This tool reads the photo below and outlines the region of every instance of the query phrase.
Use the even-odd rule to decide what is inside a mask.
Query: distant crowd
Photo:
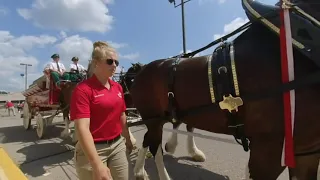
[[[4,106],[5,108],[5,112],[9,111],[8,112],[8,115],[11,116],[16,116],[15,108],[17,108],[19,115],[22,110],[24,105],[24,102],[19,103],[21,102],[19,102],[16,106],[15,104],[10,101],[12,100],[7,100]]]

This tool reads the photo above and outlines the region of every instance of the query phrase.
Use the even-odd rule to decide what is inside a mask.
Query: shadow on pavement
[[[46,133],[42,140],[38,138],[36,133],[36,129],[30,128],[29,130],[25,130],[22,126],[11,126],[9,127],[1,127],[0,130],[0,143],[4,144],[9,143],[20,143],[22,144],[26,142],[35,143],[52,139],[53,138],[59,138],[61,132],[65,129],[62,127],[54,126],[50,126],[46,128]]]
[[[71,148],[67,146],[62,144],[50,143],[43,143],[45,144],[30,145],[32,146],[25,147],[17,151],[19,153],[24,154],[26,155],[26,159],[24,163],[20,164],[20,169],[25,173],[33,177],[37,177],[41,176],[47,172],[46,169],[51,169],[57,166],[61,166],[72,165],[73,167],[73,163],[71,164],[68,162],[73,160],[73,148]],[[42,156],[37,156],[34,154],[39,154],[39,150]]]
[[[170,155],[163,155],[165,166],[170,177],[174,180],[225,180],[229,180],[229,177],[218,174],[205,169],[198,165],[186,164],[185,165],[185,160],[181,160],[181,158],[176,158]],[[150,180],[157,180],[159,179],[155,163],[154,158],[150,158],[145,160],[145,170],[147,171]],[[134,167],[135,160],[133,161],[132,159],[132,166]]]
[[[14,160],[18,164],[19,164],[22,171],[32,177],[36,177],[43,176],[49,170],[59,166],[65,171],[65,167],[69,165],[71,169],[73,165],[73,147],[69,146],[72,144],[71,137],[64,140],[60,140],[60,134],[64,128],[55,126],[53,127],[48,127],[45,138],[40,140],[37,136],[35,130],[31,129],[27,131],[21,126],[14,126],[12,127],[6,127],[0,128],[0,142],[6,145],[5,149]],[[195,165],[190,161],[184,157],[178,158],[165,154],[164,157],[164,162],[167,170],[172,179],[177,180],[229,180],[227,176],[220,175],[205,169],[198,165]],[[155,180],[159,179],[155,163],[153,158],[148,158],[145,163],[145,168],[148,173],[151,180]],[[135,158],[131,157],[131,163],[134,168]],[[70,172],[75,172],[71,170],[67,170]],[[65,172],[67,177],[69,173]],[[137,155],[137,151],[134,155],[133,156]]]
[[[34,177],[42,176],[45,172],[45,166],[48,167],[56,166],[60,164],[68,164],[68,161],[72,160],[73,156],[73,151],[72,142],[71,138],[63,139],[60,138],[60,134],[65,128],[55,126],[51,127],[47,127],[46,136],[42,139],[38,139],[35,129],[26,130],[21,126],[13,126],[11,127],[6,127],[0,128],[0,143],[5,145],[4,147],[12,159],[19,165],[21,170],[31,176]],[[60,158],[61,154],[64,154],[64,158]],[[37,168],[34,168],[35,163],[36,165]],[[40,160],[47,159],[44,161]]]

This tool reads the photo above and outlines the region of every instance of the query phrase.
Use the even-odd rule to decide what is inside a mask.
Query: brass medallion
[[[230,113],[235,110],[236,112],[238,111],[238,107],[243,105],[243,101],[242,101],[241,97],[233,97],[230,93],[229,96],[223,96],[223,101],[219,102],[219,105],[222,110],[223,110],[227,109]]]

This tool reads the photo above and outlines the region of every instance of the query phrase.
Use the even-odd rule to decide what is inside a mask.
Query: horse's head
[[[132,85],[134,81],[134,77],[140,72],[143,66],[143,64],[139,63],[131,63],[132,65],[125,74],[121,75],[120,76],[120,83],[123,88],[124,92],[130,91],[129,90]]]

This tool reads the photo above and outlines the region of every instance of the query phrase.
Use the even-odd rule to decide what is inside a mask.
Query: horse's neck
[[[125,83],[124,82],[120,82],[121,88],[122,86],[123,93],[126,93],[127,89]]]

